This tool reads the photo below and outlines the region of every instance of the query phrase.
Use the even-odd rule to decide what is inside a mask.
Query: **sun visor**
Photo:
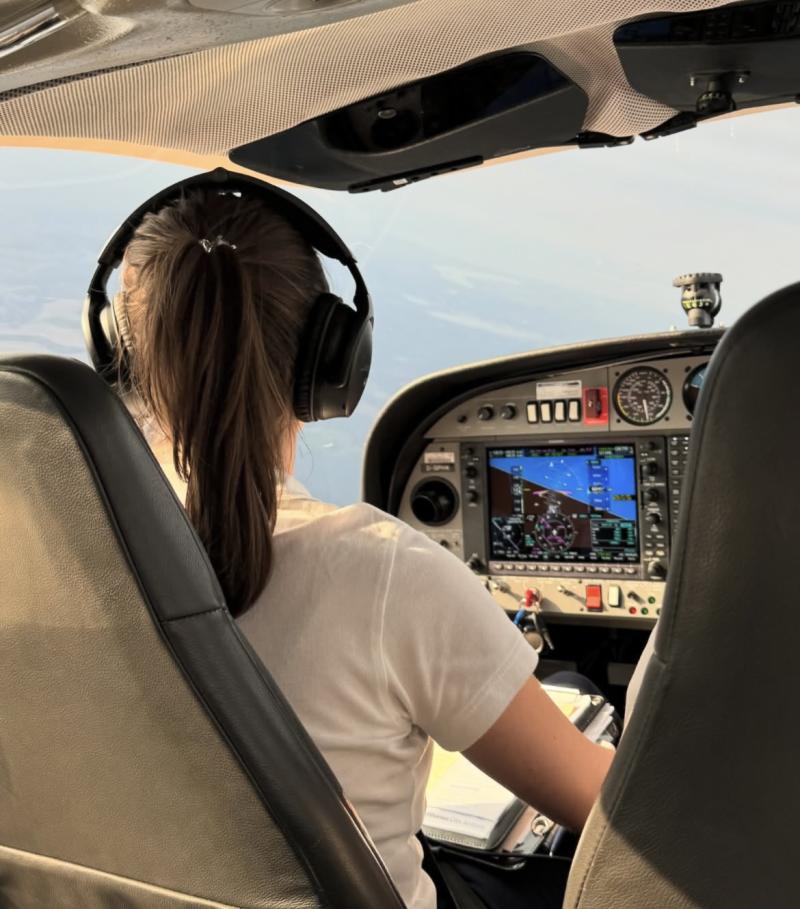
[[[614,41],[626,77],[635,90],[682,113],[675,120],[689,127],[700,119],[754,106],[795,99],[800,93],[800,4],[792,2],[758,2],[738,4],[704,11],[646,19],[625,24],[615,31]]]
[[[530,149],[563,145],[573,142],[582,129],[588,103],[586,94],[540,55],[521,49],[480,59],[365,100],[232,150],[229,157],[236,164],[295,183],[354,192],[393,189],[434,175],[482,163],[488,159]]]

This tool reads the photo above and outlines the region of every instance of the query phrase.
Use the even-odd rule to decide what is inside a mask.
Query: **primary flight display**
[[[515,448],[488,448],[490,555],[493,560],[606,563],[634,563],[639,561],[639,543],[636,463],[634,445],[625,444],[593,444]]]

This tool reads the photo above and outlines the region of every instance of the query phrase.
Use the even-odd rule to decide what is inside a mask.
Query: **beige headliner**
[[[723,0],[433,0],[418,0],[308,29],[309,15],[281,20],[285,28],[303,26],[300,30],[241,41],[244,20],[249,35],[276,29],[276,18],[200,13],[183,0],[166,6],[140,0],[97,2],[97,14],[85,11],[59,32],[25,52],[0,59],[0,137],[0,143],[77,145],[102,150],[207,165],[221,163],[227,150],[405,82],[459,65],[467,60],[508,47],[532,44],[586,90],[590,101],[584,128],[616,135],[638,133],[664,122],[674,111],[635,92],[626,81],[611,39],[615,26],[630,18],[665,11],[683,12],[724,5]],[[165,39],[157,23],[174,27],[183,22],[170,48],[206,47],[133,67],[125,63],[164,52]],[[95,75],[26,92],[25,87],[89,69]],[[376,1],[346,6],[339,15],[387,5]],[[9,6],[9,0],[0,0],[0,11]],[[98,73],[99,68],[112,65],[118,68]],[[78,47],[70,42],[73,27]]]

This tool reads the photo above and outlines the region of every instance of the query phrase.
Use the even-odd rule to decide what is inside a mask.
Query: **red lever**
[[[532,589],[526,589],[524,595],[524,604],[526,609],[531,609],[534,603],[539,601],[539,596],[538,592]]]

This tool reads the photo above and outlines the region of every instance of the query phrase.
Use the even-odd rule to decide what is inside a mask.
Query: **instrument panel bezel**
[[[512,445],[522,447],[539,447],[543,445],[628,444],[634,446],[636,467],[639,562],[616,566],[582,562],[554,564],[546,567],[544,562],[528,563],[524,569],[513,569],[510,573],[520,577],[571,577],[630,580],[647,580],[644,538],[645,516],[648,510],[643,498],[643,488],[653,486],[663,489],[663,500],[665,515],[664,527],[669,524],[669,503],[668,480],[665,464],[659,464],[660,474],[653,482],[644,482],[642,476],[642,446],[652,442],[658,446],[653,455],[662,455],[667,445],[667,435],[663,433],[604,432],[569,436],[563,438],[549,437],[545,443],[541,437],[514,438]],[[487,481],[487,449],[508,444],[508,437],[500,436],[461,443],[458,458],[460,469],[461,503],[461,525],[463,529],[463,549],[465,560],[475,556],[478,560],[474,567],[477,573],[486,575],[499,573],[489,567],[495,560],[490,558],[489,499]],[[668,565],[669,553],[669,535],[666,533],[663,558]],[[467,478],[464,471],[468,465],[476,468],[476,476]],[[478,502],[467,503],[469,491],[477,492]]]

